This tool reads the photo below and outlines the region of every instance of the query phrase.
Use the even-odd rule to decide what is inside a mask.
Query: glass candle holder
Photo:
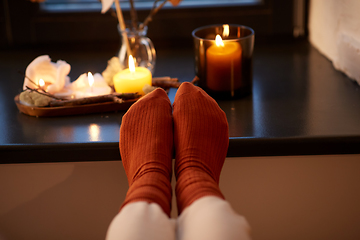
[[[253,64],[252,60],[255,34],[253,29],[242,25],[226,24],[220,25],[213,25],[201,27],[194,30],[192,34],[194,40],[195,58],[195,72],[199,79],[198,85],[205,90],[208,94],[216,99],[230,99],[239,98],[251,94],[252,90]],[[216,36],[219,34],[220,38]]]
[[[155,70],[156,56],[156,52],[153,44],[151,40],[147,36],[147,27],[141,30],[135,29],[131,24],[131,22],[126,22],[126,32],[129,43],[129,46],[135,62],[136,66],[144,67],[150,70],[153,75]],[[120,34],[121,38],[121,47],[118,55],[120,63],[124,68],[128,68],[128,61],[129,57],[127,51],[127,45],[123,36],[123,32],[118,25],[118,30]]]

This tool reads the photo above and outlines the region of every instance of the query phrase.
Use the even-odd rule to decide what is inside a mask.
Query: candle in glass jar
[[[228,41],[223,41],[219,34],[216,37],[215,44],[209,47],[206,52],[207,84],[208,88],[215,91],[230,91],[232,92],[237,89],[241,87],[241,56],[242,52],[240,44],[236,42]]]
[[[116,74],[113,78],[114,83],[115,91],[119,93],[137,93],[141,95],[145,95],[143,89],[145,85],[152,85],[152,77],[151,72],[147,68],[141,67],[135,67],[134,60],[133,62],[133,58],[130,54],[129,59],[129,68],[123,70]]]

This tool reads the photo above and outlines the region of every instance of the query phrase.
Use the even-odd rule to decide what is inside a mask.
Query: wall
[[[332,61],[335,68],[343,72],[360,84],[360,68],[358,67],[360,63],[360,17],[359,13],[360,5],[360,1],[356,0],[310,0],[309,17],[309,40],[318,50]]]
[[[261,240],[334,239],[360,239],[360,230],[358,226],[360,221],[360,155],[343,155],[337,156],[258,157],[248,158],[231,158],[226,160],[221,177],[221,189],[236,211],[246,217],[252,227],[253,239]],[[120,161],[105,162],[26,164],[8,164],[0,165],[0,232],[6,240],[28,239],[45,240],[70,239],[104,239],[108,225],[117,212],[127,190],[127,180]],[[177,215],[174,209],[173,216]]]
[[[110,14],[102,14],[98,11],[77,11],[49,12],[43,11],[37,3],[21,0],[0,0],[0,48],[29,46],[27,47],[50,45],[54,47],[69,46],[76,44],[98,47],[118,48],[119,36],[117,29],[118,20]],[[285,0],[263,0],[266,4],[252,5],[241,5],[237,6],[200,8],[176,7],[165,8],[158,12],[149,25],[148,36],[153,41],[155,46],[167,47],[192,46],[192,39],[191,32],[196,28],[207,25],[229,23],[245,25],[253,28],[256,33],[256,39],[267,39],[274,36],[292,36],[293,26],[292,17],[293,1]],[[137,8],[139,21],[144,21],[150,10]],[[130,16],[128,11],[124,11],[124,19],[129,20]]]

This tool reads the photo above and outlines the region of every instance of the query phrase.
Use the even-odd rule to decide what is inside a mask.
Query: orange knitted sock
[[[177,180],[176,187],[176,191],[178,210],[179,214],[194,201],[204,196],[216,196],[224,198],[219,188],[219,179],[221,171],[226,155],[229,141],[228,134],[228,125],[225,113],[221,110],[216,101],[201,89],[190,83],[183,83],[178,90],[173,105],[174,140],[176,156],[175,163],[175,172]]]
[[[173,143],[173,132],[172,109],[171,104],[165,91],[161,89],[156,89],[131,106],[127,112],[123,117],[120,132],[120,140],[119,145],[122,162],[128,178],[129,188],[124,202],[121,208],[130,203],[140,201],[145,201],[149,203],[157,203],[167,215],[170,215],[172,191],[171,186],[172,165]]]

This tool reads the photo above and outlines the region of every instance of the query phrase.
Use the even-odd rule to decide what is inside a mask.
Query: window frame
[[[191,32],[198,27],[206,25],[228,23],[246,25],[252,27],[255,31],[257,40],[281,36],[286,36],[291,37],[293,32],[293,12],[294,0],[264,0],[264,4],[253,6],[230,6],[202,8],[172,7],[168,7],[163,9],[156,14],[149,26],[148,31],[148,35],[153,41],[155,46],[172,47],[182,45],[184,46],[192,44]],[[19,0],[0,0],[8,2],[9,8],[11,33],[6,42],[8,46],[37,45],[68,44],[90,44],[106,42],[108,46],[114,46],[119,44],[120,38],[117,29],[117,19],[109,13],[103,14],[94,11],[84,12],[52,12],[52,13],[41,11],[40,5],[29,1]],[[145,19],[150,10],[137,10],[139,19]],[[129,11],[124,11],[124,15],[125,19],[130,19]]]

